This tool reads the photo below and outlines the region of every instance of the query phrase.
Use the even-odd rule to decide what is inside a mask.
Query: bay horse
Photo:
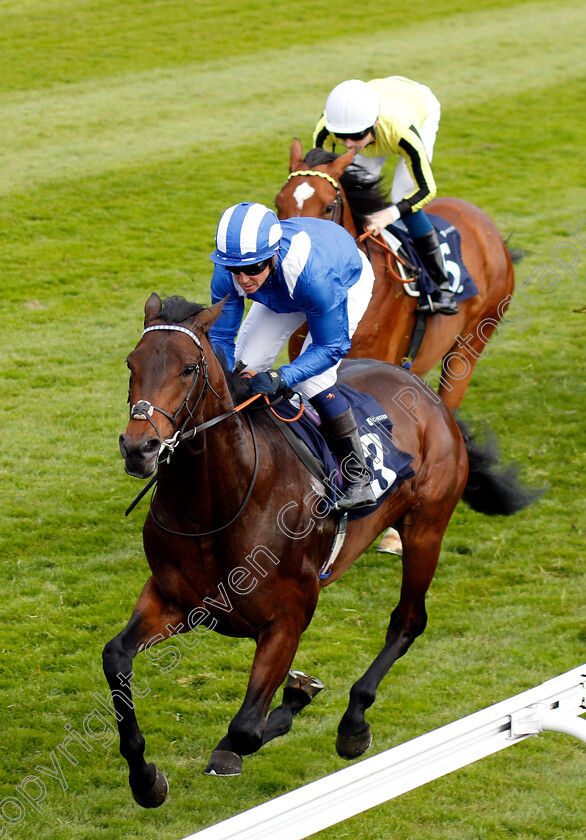
[[[442,360],[441,376],[430,375],[425,381],[439,383],[438,394],[452,411],[460,406],[477,361],[485,352],[485,345],[503,317],[514,289],[513,259],[521,258],[519,253],[510,252],[493,221],[475,205],[457,198],[436,198],[424,208],[453,224],[460,233],[463,259],[478,288],[478,295],[458,303],[459,314],[448,316],[437,314],[428,318],[425,336],[411,368],[412,373],[423,376]],[[355,167],[346,172],[354,157],[354,149],[339,156],[320,149],[312,149],[304,160],[301,142],[295,138],[290,149],[289,178],[274,200],[280,220],[294,216],[310,216],[334,220],[343,225],[355,239],[362,233],[366,216],[389,205],[389,200],[380,180]],[[348,357],[371,358],[400,365],[408,351],[415,324],[417,299],[406,294],[402,283],[388,273],[384,246],[369,238],[358,246],[367,253],[373,265],[375,281],[371,302],[354,335]],[[291,359],[298,355],[304,336],[301,330],[291,338],[289,347]]]
[[[321,682],[297,671],[290,672],[281,703],[268,714],[276,690],[287,679],[302,633],[310,623],[322,587],[338,579],[389,524],[396,523],[404,543],[402,586],[381,653],[351,689],[349,705],[339,724],[337,751],[345,759],[360,756],[372,742],[364,713],[374,702],[379,684],[394,662],[404,654],[426,626],[425,596],[436,569],[442,538],[455,506],[462,497],[478,512],[508,515],[532,502],[532,496],[506,468],[503,474],[495,456],[478,447],[422,382],[416,420],[392,400],[410,376],[398,367],[371,360],[353,360],[341,366],[340,380],[375,396],[391,418],[402,449],[412,454],[415,476],[403,482],[377,509],[348,523],[347,538],[327,580],[318,575],[337,531],[337,515],[322,508],[327,492],[287,444],[265,411],[241,410],[237,388],[247,388],[242,378],[224,371],[205,334],[220,313],[223,301],[208,308],[175,296],[163,301],[155,292],[146,300],[143,335],[128,357],[130,419],[119,443],[127,474],[143,479],[156,474],[157,484],[143,530],[144,548],[151,572],[125,628],[104,646],[103,663],[119,726],[120,752],[128,763],[130,788],[136,801],[145,808],[161,806],[169,789],[165,778],[154,764],[144,762],[145,743],[135,716],[131,686],[133,659],[139,652],[178,633],[212,629],[227,636],[254,638],[257,646],[244,699],[206,767],[207,774],[234,775],[241,773],[242,758],[291,728],[293,718],[322,687]]]

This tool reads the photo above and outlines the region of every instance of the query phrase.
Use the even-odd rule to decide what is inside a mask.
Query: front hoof
[[[169,788],[166,778],[162,772],[157,769],[155,782],[151,789],[145,793],[139,792],[132,790],[132,794],[135,801],[143,808],[156,808],[162,805],[165,801],[167,797]]]
[[[234,776],[241,775],[243,762],[242,758],[239,754],[225,750],[214,750],[210,760],[204,772],[209,775],[222,776]]]
[[[357,735],[347,736],[338,733],[336,743],[336,749],[339,756],[345,759],[350,760],[357,758],[366,752],[372,744],[372,738],[369,726],[363,732]]]

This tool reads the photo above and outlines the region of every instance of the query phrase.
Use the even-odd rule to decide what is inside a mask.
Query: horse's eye
[[[328,214],[333,214],[335,208],[335,204],[331,203],[333,204],[326,205],[328,206],[325,209],[325,213]]]
[[[190,376],[194,374],[197,370],[198,365],[194,363],[189,365],[184,369],[182,376]]]

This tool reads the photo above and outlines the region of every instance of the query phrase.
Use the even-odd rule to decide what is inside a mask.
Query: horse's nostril
[[[127,438],[126,434],[121,434],[119,438],[119,445],[122,456],[127,460],[130,458],[150,459],[157,454],[160,446],[160,442],[158,438],[152,437],[143,443],[138,445],[132,443],[132,440]]]
[[[143,444],[142,449],[141,447],[143,456],[147,458],[151,457],[157,453],[160,446],[160,442],[158,438],[151,438]]]
[[[125,436],[126,435],[122,434],[119,437],[119,446],[121,454],[124,458],[126,458],[128,454],[128,449],[126,443]]]

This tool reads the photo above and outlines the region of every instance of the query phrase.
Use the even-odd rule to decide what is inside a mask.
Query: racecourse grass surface
[[[147,575],[140,534],[145,502],[127,520],[122,513],[142,484],[125,476],[116,442],[127,420],[125,357],[139,338],[144,301],[153,290],[208,302],[214,227],[223,208],[239,200],[271,202],[286,178],[290,140],[297,135],[307,148],[328,91],[341,79],[403,74],[429,84],[442,102],[442,120],[433,163],[441,195],[457,195],[480,205],[527,255],[517,269],[518,302],[526,314],[492,340],[475,373],[461,413],[498,433],[504,456],[519,460],[528,483],[549,488],[538,504],[508,520],[488,519],[459,504],[445,536],[439,568],[428,598],[429,628],[384,682],[369,717],[376,753],[510,696],[584,662],[584,351],[586,242],[571,238],[568,229],[586,220],[586,192],[580,172],[585,144],[583,3],[422,2],[411,7],[368,2],[350,8],[322,0],[291,5],[257,2],[5,2],[0,2],[0,229],[2,260],[2,508],[2,579],[0,837],[105,840],[135,837],[173,840],[345,766],[334,752],[335,733],[350,687],[379,651],[400,583],[400,561],[369,551],[341,581],[324,592],[294,665],[321,678],[327,687],[296,721],[292,733],[245,760],[242,778],[206,778],[202,769],[242,700],[254,643],[209,635],[168,674],[142,656],[136,659],[137,711],[148,754],[169,777],[171,796],[158,811],[142,811],[131,799],[116,741],[72,748],[75,765],[58,752],[70,726],[77,730],[107,692],[101,669],[102,645],[124,626]],[[371,840],[584,840],[585,746],[553,732],[514,747],[319,834],[322,838],[361,837]],[[52,771],[57,756],[63,780],[45,775],[46,795],[36,810],[16,788],[40,766]],[[560,281],[547,293],[526,280],[538,265],[556,267]],[[580,261],[573,275],[555,266],[554,251],[573,242]]]

